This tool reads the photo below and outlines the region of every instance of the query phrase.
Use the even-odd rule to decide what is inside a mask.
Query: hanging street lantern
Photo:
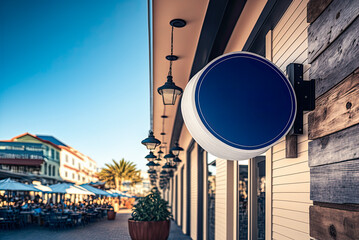
[[[169,75],[168,77],[167,75],[167,80],[165,84],[162,86],[158,88],[158,92],[161,96],[162,94],[163,104],[166,105],[174,105],[178,96],[180,96],[183,92],[182,88],[179,87],[175,85],[175,84],[173,81],[173,77]]]
[[[176,156],[171,152],[173,151],[171,151],[163,157],[169,162],[173,160]]]
[[[178,142],[176,142],[174,147],[171,148],[172,153],[176,156],[177,156],[181,153],[180,152],[184,150],[184,149],[179,146]]]
[[[157,158],[156,157],[153,153],[153,152],[150,151],[148,155],[145,156],[145,158],[149,161],[153,161]]]
[[[164,163],[166,164],[162,166],[162,169],[168,171],[172,168],[171,167],[169,163]]]
[[[173,161],[177,166],[183,161],[177,157],[175,157]]]
[[[152,171],[156,165],[157,164],[152,161],[149,162],[145,165],[148,166]]]
[[[148,150],[153,151],[157,148],[156,147],[160,145],[161,143],[161,141],[160,141],[154,137],[153,131],[149,131],[149,133],[148,137],[141,142],[144,146],[145,145]]]
[[[178,96],[180,96],[183,92],[182,88],[176,86],[174,82],[173,83],[172,70],[172,63],[178,59],[178,56],[173,55],[173,31],[175,27],[177,28],[181,28],[185,26],[186,24],[185,20],[179,19],[174,19],[170,21],[171,29],[171,51],[170,55],[166,56],[166,59],[170,61],[170,65],[166,83],[162,86],[158,88],[158,92],[162,97],[164,106],[165,105],[174,105]]]

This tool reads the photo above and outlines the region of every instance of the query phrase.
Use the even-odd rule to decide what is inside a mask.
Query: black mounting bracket
[[[292,63],[287,66],[286,70],[287,72],[288,78],[292,84],[293,87],[296,94],[297,104],[297,112],[295,121],[292,129],[289,134],[299,135],[303,134],[303,115],[304,111],[310,111],[315,109],[315,80],[305,81],[303,79],[303,64]]]
[[[287,76],[293,87],[296,95],[297,103],[297,111],[295,120],[292,128],[286,137],[286,158],[297,158],[297,136],[303,134],[303,115],[305,111],[311,111],[315,109],[315,80],[303,81],[303,64],[291,63],[286,68]]]

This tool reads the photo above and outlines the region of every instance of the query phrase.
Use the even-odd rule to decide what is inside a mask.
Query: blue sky
[[[7,139],[25,132],[53,135],[62,141],[96,160],[100,166],[114,159],[118,160],[122,158],[135,162],[140,168],[145,169],[147,151],[139,142],[146,137],[149,127],[148,43],[147,30],[147,8],[146,1],[140,0],[105,0],[65,0],[59,1],[37,0],[1,0],[0,5],[0,139]]]

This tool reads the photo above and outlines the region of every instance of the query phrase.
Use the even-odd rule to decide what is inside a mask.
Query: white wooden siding
[[[216,159],[216,185],[215,208],[215,240],[233,240],[234,230],[237,226],[233,226],[234,213],[234,204],[233,200],[234,198],[234,181],[237,181],[234,178],[234,172],[233,170],[235,161],[229,161],[220,159]]]
[[[272,162],[271,177],[272,199],[271,203],[272,235],[272,239],[310,239],[309,234],[309,206],[313,203],[310,200],[310,180],[308,162],[308,154],[307,113],[304,116],[304,134],[298,137],[298,158],[285,158],[285,139],[283,139],[271,149]],[[272,47],[271,56],[273,62],[285,72],[288,64],[292,62],[304,64],[304,79],[308,80],[309,68],[307,57],[307,49],[308,45],[307,38],[307,29],[309,25],[306,20],[307,8],[308,0],[294,0],[272,32],[272,40],[271,45],[267,43],[267,47]]]
[[[197,229],[198,215],[197,217],[198,209],[198,154],[198,150],[196,142],[194,146],[194,147],[190,154],[190,158],[191,162],[190,167],[191,167],[191,171],[190,175],[191,179],[191,185],[190,193],[191,191],[190,197],[191,201],[190,202],[191,206],[190,209],[191,215],[190,225],[191,223],[190,230],[190,235],[192,239],[197,239]]]

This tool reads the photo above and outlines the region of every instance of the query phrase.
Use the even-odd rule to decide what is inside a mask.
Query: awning
[[[0,164],[12,165],[25,166],[29,166],[40,167],[41,165],[44,161],[43,159],[0,159]]]

